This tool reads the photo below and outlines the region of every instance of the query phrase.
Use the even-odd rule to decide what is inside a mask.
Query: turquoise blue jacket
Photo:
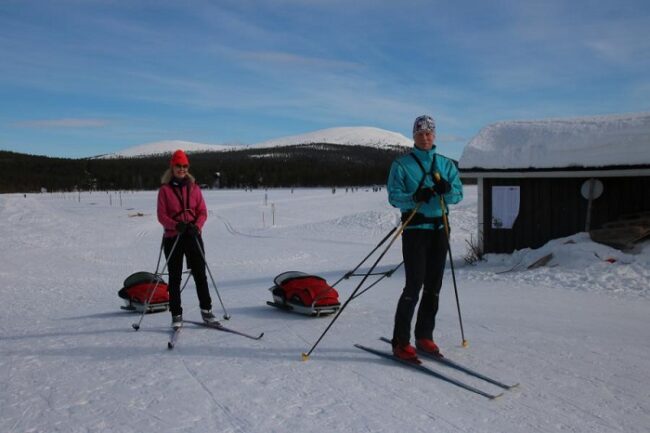
[[[414,146],[413,150],[408,154],[399,157],[392,164],[388,178],[387,187],[389,203],[393,206],[400,209],[402,213],[413,211],[416,205],[413,195],[416,191],[424,174],[412,155],[418,158],[427,173],[422,186],[423,188],[432,187],[434,183],[431,175],[432,161],[436,160],[433,172],[437,172],[451,184],[451,191],[444,195],[445,206],[460,202],[463,197],[463,189],[458,170],[452,160],[444,156],[436,154],[435,147],[428,151],[422,150]],[[439,195],[434,195],[430,201],[421,205],[418,211],[426,217],[442,217]],[[416,225],[410,224],[406,228],[431,229],[438,229],[443,226],[431,223]]]

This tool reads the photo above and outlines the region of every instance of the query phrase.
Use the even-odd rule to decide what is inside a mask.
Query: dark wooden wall
[[[484,252],[508,253],[523,248],[538,248],[552,239],[568,236],[584,230],[588,201],[582,197],[579,189],[588,178],[510,178],[506,179],[488,178],[484,179]],[[626,214],[650,210],[650,177],[636,177],[596,178],[603,183],[603,194],[592,203],[591,229],[597,229],[607,222],[615,220]],[[520,186],[520,205],[519,214],[512,229],[491,229],[492,194],[491,186]]]

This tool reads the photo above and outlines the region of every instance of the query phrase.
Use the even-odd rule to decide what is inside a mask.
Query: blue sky
[[[412,120],[426,112],[436,118],[439,152],[458,159],[465,144],[484,126],[495,121],[650,111],[650,1],[559,1],[291,0],[259,1],[77,0],[60,1],[2,0],[0,7],[0,149],[53,156],[82,157],[108,153],[147,142],[176,139],[208,143],[249,143],[336,126],[374,126],[410,135]]]

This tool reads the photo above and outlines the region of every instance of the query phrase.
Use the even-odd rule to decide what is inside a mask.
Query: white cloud
[[[107,126],[110,122],[106,120],[102,119],[74,118],[63,118],[61,119],[51,119],[29,120],[17,122],[13,124],[14,126],[30,128],[95,128]]]
[[[318,68],[351,69],[361,69],[363,65],[353,62],[307,56],[299,55],[287,52],[273,51],[258,51],[254,52],[241,52],[240,57],[244,59],[253,60],[262,63],[269,63],[284,66],[294,67],[297,66],[305,66]]]

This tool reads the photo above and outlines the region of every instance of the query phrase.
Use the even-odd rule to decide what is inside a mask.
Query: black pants
[[[424,287],[418,311],[416,325],[414,334],[416,339],[423,338],[432,339],[433,331],[435,327],[435,319],[438,309],[439,294],[442,283],[448,246],[445,232],[442,228],[437,230],[412,229],[403,231],[402,238],[402,245],[406,282],[397,306],[393,338],[393,343],[402,345],[409,343],[412,318],[417,304],[420,290]]]
[[[190,268],[195,282],[197,293],[201,309],[211,309],[212,303],[206,276],[206,266],[201,253],[197,244],[197,240],[204,252],[203,242],[200,235],[181,234],[170,259],[169,255],[176,240],[176,237],[164,238],[163,242],[165,254],[168,260],[169,283],[168,287],[170,298],[170,310],[172,315],[177,315],[182,314],[180,286],[182,277],[183,263],[183,257],[187,258],[188,267]]]

